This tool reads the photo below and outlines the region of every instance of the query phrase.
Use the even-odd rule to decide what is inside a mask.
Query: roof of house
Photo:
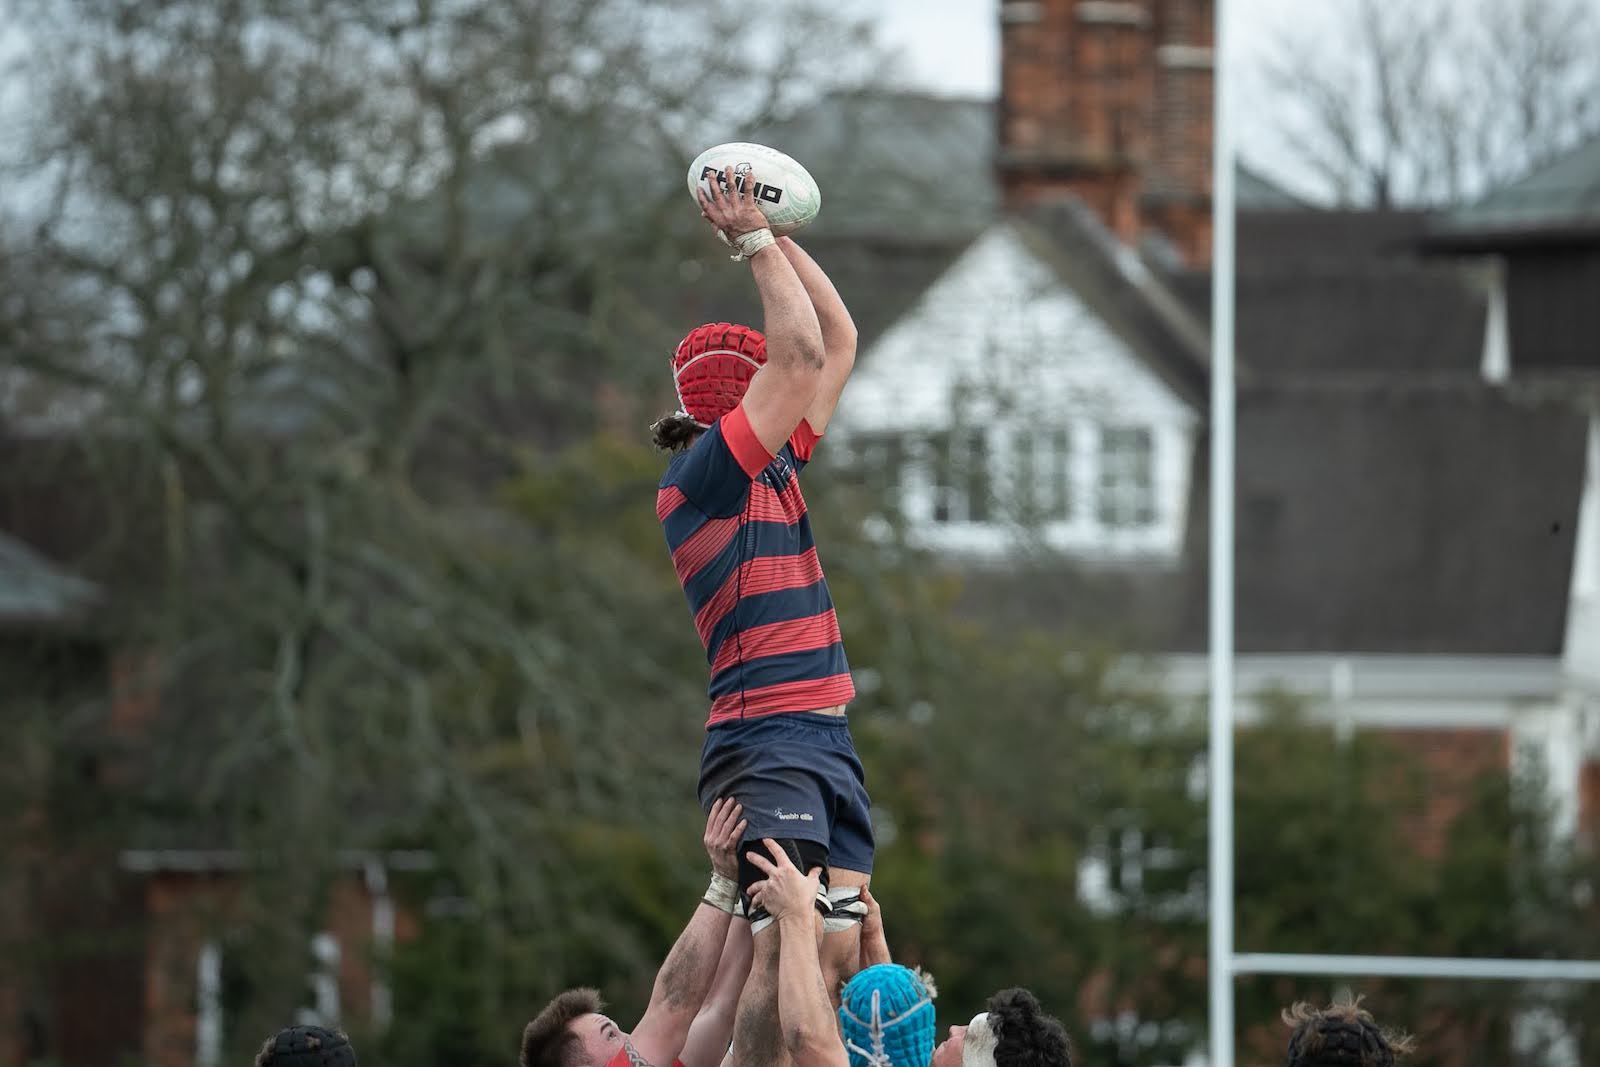
[[[1036,205],[1015,220],[1036,255],[1052,267],[1058,277],[1080,297],[1177,392],[1194,405],[1205,403],[1209,344],[1203,320],[1196,317],[1163,275],[1151,269],[1140,256],[1120,243],[1091,211],[1074,199]]]
[[[1463,376],[1476,381],[1482,348],[1485,308],[1483,290],[1474,275],[1453,262],[1419,255],[1416,243],[1427,227],[1427,216],[1414,212],[1306,211],[1242,212],[1237,220],[1236,345],[1241,382],[1334,374],[1348,386],[1362,378],[1398,371]],[[1210,321],[1210,273],[1191,272],[1173,282],[1195,315]]]
[[[1522,406],[1498,391],[1439,388],[1365,390],[1305,389],[1241,390],[1237,426],[1235,648],[1242,653],[1359,653],[1560,655],[1584,466],[1585,419]],[[1184,551],[1176,565],[1072,566],[1050,558],[988,571],[974,587],[977,605],[1005,622],[1065,628],[1152,651],[1199,652],[1207,648],[1209,545],[1206,447],[1197,448]]]
[[[96,597],[95,587],[90,583],[63,571],[22,542],[0,532],[0,625],[51,623],[67,621],[78,616]]]
[[[1534,406],[1484,381],[1480,371],[1486,307],[1481,280],[1467,266],[1420,254],[1433,221],[1417,212],[1318,211],[1242,171],[1239,188],[1237,297],[1238,405],[1236,644],[1241,652],[1560,654],[1584,466],[1586,419],[1574,411]],[[992,617],[1109,634],[1138,646],[1167,651],[1202,651],[1207,634],[1207,456],[1203,439],[1195,455],[1186,546],[1176,565],[1082,566],[1043,557],[990,570],[972,589]],[[1081,209],[1049,204],[1014,220],[1037,253],[1119,333],[1140,338],[1135,350],[1191,397],[1207,387],[1208,272],[1167,272],[1130,251],[1107,247]],[[841,224],[826,230],[821,219],[805,242],[831,270],[862,324],[863,350],[937,278],[969,236],[928,230],[900,264],[867,221],[874,218],[870,182],[843,187],[823,208]],[[855,135],[872,140],[870,119],[927,126],[894,131],[894,144],[915,145],[925,129],[969,192],[944,203],[972,202],[975,228],[994,210],[991,111],[970,101],[944,104],[961,119],[942,128],[930,103],[852,113]],[[817,114],[812,126],[837,131],[846,119]],[[799,137],[781,143],[803,157],[809,146]],[[905,241],[914,230],[897,222],[891,229]]]
[[[1513,183],[1492,191],[1475,202],[1442,213],[1433,220],[1427,240],[1432,247],[1450,251],[1489,250],[1509,244],[1537,241],[1562,241],[1580,238],[1591,243],[1600,240],[1600,135],[1576,146]]]
[[[840,92],[767,130],[757,131],[751,139],[777,146],[807,166],[822,191],[822,208],[808,234],[817,238],[847,236],[955,242],[967,241],[999,214],[999,196],[993,176],[996,130],[995,106],[992,101],[934,96],[911,92]]]
[[[1423,380],[1344,387],[1312,383],[1245,390],[1239,398],[1237,500],[1237,642],[1243,651],[1336,651],[1560,654],[1563,643],[1569,577],[1584,473],[1586,421],[1581,415],[1520,406],[1503,392],[1484,385]],[[1206,515],[1197,498],[1190,520],[1191,543],[1187,567],[1194,583],[1205,574]],[[1204,648],[1203,602],[1191,587],[1180,646]]]
[[[1312,207],[1309,203],[1295,196],[1246,164],[1242,162],[1237,165],[1235,192],[1235,203],[1241,209],[1251,211],[1278,210],[1305,210]]]
[[[822,211],[807,232],[808,238],[860,237],[965,242],[1000,216],[1001,206],[995,172],[998,127],[997,106],[993,100],[939,96],[911,91],[872,90],[834,94],[797,115],[751,135],[751,139],[777,146],[804,164],[817,180],[823,196]],[[1235,192],[1240,210],[1305,210],[1308,206],[1249,167],[1239,165]]]

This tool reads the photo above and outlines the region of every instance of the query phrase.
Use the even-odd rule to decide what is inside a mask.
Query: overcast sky
[[[999,0],[859,0],[853,11],[876,21],[881,41],[900,54],[900,82],[943,94],[991,98],[997,94],[999,70],[998,19]],[[1229,20],[1230,43],[1236,50],[1228,68],[1238,87],[1237,127],[1244,158],[1301,192],[1316,184],[1294,158],[1284,150],[1265,119],[1266,109],[1251,104],[1261,57],[1289,23],[1300,29],[1308,23],[1331,23],[1340,0],[1220,0]],[[4,120],[14,119],[21,86],[0,79],[0,135],[9,134]],[[25,42],[17,28],[0,24],[0,65]]]

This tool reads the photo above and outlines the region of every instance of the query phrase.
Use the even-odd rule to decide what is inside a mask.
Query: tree
[[[1430,207],[1463,202],[1529,171],[1600,130],[1600,12],[1584,0],[1498,0],[1468,3],[1434,0],[1400,4],[1363,0],[1340,8],[1336,31],[1308,22],[1279,37],[1262,70],[1271,118],[1280,136],[1340,204],[1369,207]]]
[[[6,202],[0,331],[9,421],[47,434],[76,470],[116,469],[90,507],[103,550],[74,560],[107,589],[110,643],[154,650],[162,671],[163,715],[129,753],[143,763],[140,789],[116,789],[129,843],[228,844],[258,861],[232,937],[243,998],[228,1029],[235,1057],[296,1007],[305,976],[295,970],[340,849],[409,846],[434,850],[443,870],[439,893],[467,900],[496,959],[534,967],[486,967],[474,991],[479,1017],[503,1020],[564,979],[576,954],[610,975],[635,979],[660,958],[666,903],[619,923],[634,890],[602,890],[607,874],[647,867],[655,884],[699,877],[698,862],[664,880],[653,866],[696,838],[690,795],[700,681],[680,627],[659,627],[664,560],[606,571],[621,558],[573,539],[572,513],[515,512],[499,497],[505,478],[593,428],[608,389],[631,394],[679,328],[658,309],[686,261],[716,257],[683,190],[683,169],[709,137],[756,124],[871,69],[859,28],[816,5],[788,4],[781,20],[742,4],[565,0],[396,4],[389,0],[73,3],[9,0],[5,24],[30,28],[17,76],[28,122],[3,162],[26,193]],[[62,720],[40,701],[6,707],[51,762],[37,777],[64,782],[104,719]],[[6,478],[32,476],[10,450]]]

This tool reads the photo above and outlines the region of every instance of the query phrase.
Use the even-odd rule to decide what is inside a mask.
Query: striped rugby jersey
[[[710,663],[710,714],[706,725],[773,713],[818,710],[847,703],[855,695],[834,608],[817,554],[797,475],[810,458],[818,437],[804,421],[775,457],[757,439],[743,408],[737,407],[700,436],[691,447],[673,457],[658,489],[657,513]]]

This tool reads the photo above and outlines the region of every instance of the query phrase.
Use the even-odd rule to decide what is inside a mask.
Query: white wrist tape
[[[752,257],[760,251],[776,243],[776,239],[768,228],[763,228],[744,233],[735,238],[729,238],[723,231],[719,230],[719,235],[728,246],[736,250],[736,254],[730,257],[735,261],[741,261]]]
[[[737,882],[714,871],[709,886],[703,898],[703,902],[730,914],[734,914],[739,896]]]

